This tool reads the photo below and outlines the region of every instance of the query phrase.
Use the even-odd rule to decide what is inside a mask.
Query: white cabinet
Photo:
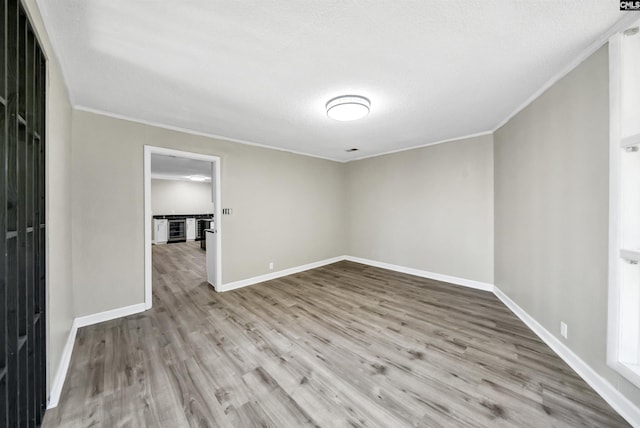
[[[195,240],[196,236],[196,222],[195,218],[187,218],[186,221],[186,238],[188,241],[191,240]]]
[[[153,224],[153,241],[157,244],[167,243],[168,223],[166,219],[154,219]]]

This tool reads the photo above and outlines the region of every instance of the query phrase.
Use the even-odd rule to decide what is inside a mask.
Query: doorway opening
[[[220,287],[222,279],[221,262],[221,203],[220,158],[215,156],[145,145],[144,150],[144,191],[145,255],[145,307],[149,310],[152,306],[152,244],[204,239],[206,243],[206,260],[207,280],[216,290]],[[211,192],[209,201],[201,200],[199,209],[194,206],[182,207],[178,201],[172,205],[171,196],[167,196],[164,201],[156,201],[162,205],[152,202],[152,188],[167,188],[162,184],[164,180],[198,183],[209,183]],[[185,197],[185,192],[181,192],[181,197]],[[157,210],[162,212],[154,212],[154,204]],[[204,212],[185,212],[194,210]],[[182,204],[188,204],[184,198]],[[152,170],[152,164],[156,170]],[[171,195],[165,191],[165,195]]]

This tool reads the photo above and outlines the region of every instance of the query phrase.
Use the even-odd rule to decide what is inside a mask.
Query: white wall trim
[[[73,349],[78,328],[76,324],[75,318],[71,326],[67,340],[63,349],[63,351],[52,385],[48,399],[47,405],[47,409],[55,408],[58,404],[64,383],[70,364]]]
[[[606,43],[612,35],[621,31],[636,21],[638,17],[632,12],[624,12],[624,16],[586,48],[575,58],[546,82],[512,112],[501,121],[492,129],[468,135],[456,137],[401,149],[364,156],[348,160],[336,159],[262,144],[244,140],[232,138],[155,122],[84,106],[72,103],[74,109],[91,113],[170,130],[178,132],[264,148],[333,161],[341,163],[345,163],[417,149],[434,145],[493,134],[538,98],[546,91],[569,73]]]
[[[132,305],[115,309],[93,314],[75,318],[74,323],[77,328],[91,325],[139,313],[147,310],[145,303],[140,303],[138,304]]]
[[[351,261],[390,270],[464,286],[492,292],[522,321],[565,362],[615,410],[633,426],[640,426],[640,409],[605,379],[579,357],[568,347],[547,330],[494,285],[477,281],[459,278],[381,262],[350,256],[345,256],[345,260]]]
[[[623,210],[621,197],[622,187],[621,183],[623,179],[621,165],[622,148],[640,143],[640,134],[622,138],[622,107],[623,45],[623,32],[618,32],[609,39],[609,103],[610,125],[609,158],[609,247],[608,306],[607,347],[607,364],[625,378],[636,386],[640,388],[640,375],[621,360],[620,352],[625,346],[622,342],[622,332],[624,328],[621,292],[623,285],[620,280],[620,275],[622,259],[637,259],[637,255],[632,252],[623,250],[621,246],[623,233],[621,214]],[[636,21],[631,25],[636,25],[640,21]]]
[[[151,183],[151,157],[152,149],[144,145],[143,163],[144,162],[143,170],[144,206],[143,210],[144,220],[144,282],[145,304],[147,309],[152,308],[152,251],[151,247],[152,235],[152,214]]]
[[[564,361],[616,411],[633,426],[640,426],[640,409],[563,343],[540,324],[498,288],[492,284],[430,272],[362,258],[344,255],[234,282],[224,284],[216,290],[222,292],[237,289],[345,260],[417,276],[482,290],[492,292],[523,322]],[[81,317],[74,319],[52,387],[48,403],[49,409],[57,406],[69,366],[78,328],[142,312],[148,308],[143,303]]]
[[[494,287],[492,284],[468,279],[451,276],[412,268],[362,258],[350,256],[346,256],[345,260],[381,268],[412,275],[436,280],[453,284],[486,291],[493,291]]]
[[[151,169],[151,154],[160,154],[205,161],[215,163],[215,177],[213,177],[215,189],[214,216],[217,233],[216,234],[216,284],[222,284],[222,252],[221,254],[222,243],[221,188],[221,158],[216,156],[147,145],[144,145],[144,253],[144,288],[146,309],[150,309],[152,305],[152,227],[152,216],[151,183],[152,176]]]
[[[47,409],[49,409],[57,407],[70,364],[73,350],[78,328],[95,324],[119,318],[142,312],[146,310],[145,304],[141,303],[85,316],[75,318],[72,323],[70,331],[67,340],[65,344],[60,362],[53,381],[47,404]]]
[[[620,237],[620,164],[621,114],[622,96],[621,91],[622,69],[621,65],[622,57],[622,34],[618,33],[609,40],[609,105],[610,122],[609,161],[609,210],[608,295],[607,357],[607,362],[609,366],[617,370],[619,368],[618,357],[620,326],[620,295],[618,274],[620,259],[619,249]]]
[[[220,287],[216,287],[216,291],[221,292],[229,291],[267,281],[286,276],[312,269],[334,263],[345,260],[347,256],[339,256],[337,257],[331,258],[307,264],[278,271],[245,279],[224,284]]]
[[[253,146],[261,148],[279,151],[341,163],[345,163],[412,150],[445,143],[458,141],[482,136],[491,135],[496,131],[490,130],[480,132],[427,143],[420,145],[374,154],[346,160],[338,159],[287,149],[267,145],[229,137],[222,136],[180,127],[160,123],[132,117],[127,115],[123,115],[80,105],[73,105],[73,109],[81,111],[141,124],[197,136],[205,137],[223,141]]]
[[[376,157],[398,153],[406,151],[414,150],[440,144],[459,141],[488,135],[492,135],[494,131],[490,130],[489,131],[485,131],[461,136],[443,140],[436,141],[415,146],[374,154],[360,157],[353,159],[341,162],[345,163],[367,159]]]
[[[621,31],[636,21],[638,17],[634,12],[624,12],[624,16],[620,19],[611,27],[596,39],[573,60],[552,77],[511,113],[495,126],[492,132],[494,133],[508,122],[515,116],[527,107],[538,98],[546,91],[569,73],[606,43],[612,35]]]
[[[493,285],[488,283],[435,273],[397,265],[357,257],[344,255],[283,270],[225,284],[215,290],[221,292],[228,291],[248,286],[304,271],[345,260],[385,269],[440,281],[486,291],[493,291]]]
[[[452,138],[396,150],[369,155],[347,160],[336,159],[268,145],[253,142],[170,125],[106,111],[77,104],[73,100],[70,87],[67,85],[73,109],[114,118],[197,136],[205,137],[268,149],[280,151],[342,163],[346,163],[430,146],[455,141],[493,134],[538,98],[546,91],[569,73],[606,43],[612,35],[621,31],[636,21],[638,17],[632,12],[624,12],[624,16],[586,48],[575,58],[546,82],[512,112],[491,129],[472,134]],[[64,68],[59,60],[60,68]],[[37,0],[38,5],[43,0]],[[67,74],[62,72],[64,78]]]
[[[633,426],[640,426],[640,409],[636,406],[612,385],[572,351],[568,346],[563,343],[540,324],[498,288],[494,286],[494,294],[521,320],[564,361],[611,406],[625,419]]]
[[[73,108],[77,110],[91,113],[136,123],[187,134],[215,139],[222,141],[243,144],[270,150],[274,150],[299,155],[344,163],[345,161],[297,151],[253,142],[245,140],[228,137],[190,129],[137,118],[131,116],[114,113],[98,109],[87,107],[80,105],[73,105]]]
[[[155,173],[151,172],[151,178],[154,180],[180,181],[196,183],[202,183],[204,182],[209,183],[212,181],[210,177],[206,177],[203,181],[194,181],[189,178],[184,176],[164,174]]]

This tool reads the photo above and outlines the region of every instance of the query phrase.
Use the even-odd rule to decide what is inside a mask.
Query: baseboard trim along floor
[[[131,315],[142,312],[146,310],[145,304],[141,303],[85,316],[75,318],[72,323],[68,337],[64,347],[60,363],[52,384],[52,386],[47,405],[48,409],[57,407],[69,367],[78,328],[95,324]]]
[[[229,291],[301,272],[345,260],[380,268],[467,287],[491,292],[499,299],[586,382],[610,405],[625,419],[633,426],[640,426],[640,409],[557,338],[540,324],[498,288],[491,284],[377,261],[351,256],[340,256],[238,281],[225,284],[218,288],[220,292]],[[145,311],[145,305],[143,303],[77,318],[73,322],[53,384],[47,408],[53,408],[57,406],[70,362],[76,335],[78,328]]]
[[[224,284],[220,287],[216,288],[216,291],[221,292],[229,291],[263,282],[282,277],[294,274],[308,270],[323,266],[341,261],[346,260],[347,256],[339,256],[295,267],[282,270],[237,281]]]
[[[617,390],[614,386],[601,376],[590,366],[579,357],[568,347],[540,324],[498,288],[494,286],[494,294],[549,347],[564,361],[616,411],[633,426],[640,427],[640,409]]]
[[[486,291],[493,291],[494,286],[492,284],[441,274],[402,266],[388,263],[350,256],[345,256],[344,260],[355,262],[398,272],[448,283]]]
[[[47,409],[49,409],[57,407],[69,367],[73,349],[78,328],[74,319],[68,337],[63,350],[62,356],[52,383],[52,387],[50,393],[47,404]]]

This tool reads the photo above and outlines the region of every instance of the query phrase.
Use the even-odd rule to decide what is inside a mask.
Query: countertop
[[[198,220],[212,219],[214,218],[214,214],[181,214],[177,215],[153,215],[152,218],[155,219],[179,219],[194,218]]]

